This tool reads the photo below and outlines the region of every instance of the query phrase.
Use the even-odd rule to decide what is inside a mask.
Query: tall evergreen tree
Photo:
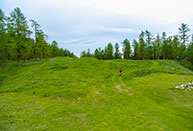
[[[98,50],[99,52],[99,59],[103,59],[103,54],[101,49],[100,46]]]
[[[179,33],[181,34],[180,37],[183,45],[185,45],[188,40],[189,36],[188,33],[190,30],[187,24],[182,23],[180,28],[179,29]]]
[[[161,54],[161,41],[160,36],[161,35],[157,34],[154,47],[154,58],[157,58],[159,61]]]
[[[88,57],[92,57],[92,54],[90,53],[90,49],[88,49],[87,52],[86,56]]]
[[[21,11],[20,8],[16,7],[18,8],[13,9],[15,10],[10,13],[12,25],[13,25],[14,34],[16,38],[15,40],[17,45],[17,54],[18,62],[18,66],[20,66],[20,60],[22,56],[22,52],[24,51],[25,47],[24,45],[25,39],[30,33],[28,25],[28,23],[25,16],[24,15]]]
[[[123,42],[123,55],[124,59],[128,59],[131,58],[131,48],[129,40],[125,39]]]
[[[179,36],[175,36],[173,37],[172,46],[172,50],[171,55],[172,53],[172,58],[177,60],[179,57],[179,47],[180,43],[178,37]]]
[[[5,66],[7,62],[7,56],[8,58],[7,49],[8,49],[7,46],[7,42],[6,27],[6,18],[3,11],[0,9],[0,67]]]
[[[119,46],[117,42],[115,45],[115,51],[114,55],[115,59],[120,59],[121,58],[121,54],[119,50]]]
[[[192,38],[187,50],[187,53],[188,59],[192,65],[193,68],[193,36],[192,34]]]
[[[147,46],[146,49],[146,58],[149,59],[153,58],[153,53],[152,40],[152,34],[148,31],[146,30],[145,32],[146,40],[147,45],[146,43]]]
[[[144,39],[145,33],[142,31],[139,36],[139,54],[138,52],[139,56],[139,59],[143,59],[144,61],[145,57],[145,49],[146,45]]]
[[[144,31],[140,31],[142,32],[139,34],[139,39],[142,38],[144,39],[145,35]]]
[[[34,52],[37,58],[42,58],[46,56],[47,56],[47,51],[46,51],[48,43],[47,45],[46,40],[47,36],[40,28],[42,27],[34,20],[29,20],[31,21],[31,25],[34,30],[35,41],[34,48]]]
[[[108,43],[107,47],[105,47],[105,58],[108,59],[113,59],[113,47],[111,43]]]
[[[98,59],[100,59],[100,57],[99,50],[97,49],[95,49],[94,53],[94,57]]]
[[[105,49],[101,50],[101,59],[106,59],[105,56],[105,50],[103,50]]]
[[[134,52],[133,56],[134,54],[134,59],[139,59],[139,44],[134,38],[133,42]]]
[[[58,44],[56,41],[53,41],[50,48],[50,53],[51,57],[55,57],[58,56],[59,53]]]
[[[80,57],[86,57],[86,51],[82,51],[80,55]]]
[[[167,40],[166,36],[167,36],[165,32],[163,32],[162,35],[162,50],[161,48],[163,59],[166,59],[167,48],[168,48]]]
[[[189,36],[188,33],[190,30],[187,24],[182,23],[180,28],[179,29],[179,33],[181,34],[180,37],[182,44],[181,42],[180,49],[181,59],[185,60],[184,61],[184,66],[186,63],[186,58],[187,60],[186,53],[186,44],[188,40]]]
[[[166,40],[167,45],[166,58],[167,59],[172,59],[172,36],[169,36]]]
[[[143,38],[140,38],[139,41],[139,46],[140,44],[139,49],[139,59],[143,59],[144,61],[145,57],[145,42]]]

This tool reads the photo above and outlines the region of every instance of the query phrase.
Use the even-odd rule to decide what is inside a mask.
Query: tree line
[[[18,66],[22,65],[21,64],[20,60],[25,60],[23,61],[27,62],[27,60],[32,59],[38,58],[38,59],[50,57],[63,56],[76,57],[73,53],[66,49],[60,48],[59,49],[58,44],[55,40],[50,44],[46,41],[48,37],[43,31],[41,28],[40,24],[39,24],[34,20],[30,20],[28,21],[27,19],[20,9],[20,8],[16,7],[9,15],[10,16],[5,16],[4,12],[0,9],[0,67],[5,66],[7,62],[12,61],[18,61]]]
[[[137,40],[135,38],[132,43],[127,39],[125,39],[122,43],[122,50],[120,50],[120,46],[117,42],[113,47],[112,43],[108,43],[108,45],[103,49],[99,48],[95,50],[93,54],[92,53],[91,54],[89,48],[88,51],[84,51],[79,55],[82,57],[94,57],[98,59],[108,60],[111,59],[121,59],[121,58],[125,59],[144,60],[163,59],[182,60],[185,65],[188,61],[192,63],[193,65],[193,34],[191,37],[187,34],[190,30],[188,25],[183,23],[182,23],[180,27],[179,28],[179,33],[180,34],[171,36],[167,35],[164,31],[162,34],[157,33],[159,34],[154,35],[150,32],[148,30],[144,31],[141,31]]]
[[[5,16],[4,12],[0,8],[0,67],[4,66],[10,61],[18,61],[18,66],[22,65],[21,64],[20,60],[24,60],[26,62],[31,59],[38,59],[51,57],[62,56],[76,57],[73,53],[66,49],[60,48],[59,49],[58,44],[55,40],[50,44],[46,41],[48,37],[42,30],[40,25],[34,20],[28,20],[19,8],[17,7],[8,15],[10,16]],[[179,34],[171,36],[169,36],[164,32],[161,34],[153,34],[147,30],[140,33],[138,39],[134,39],[132,43],[127,39],[126,39],[121,43],[121,47],[117,42],[113,47],[112,43],[108,43],[108,44],[104,49],[98,48],[92,54],[89,49],[81,53],[80,57],[94,57],[98,59],[108,60],[109,59],[129,59],[140,60],[165,59],[182,60],[185,65],[187,61],[191,62],[193,66],[193,34],[191,37],[188,33],[190,30],[187,24],[182,23],[179,29]]]

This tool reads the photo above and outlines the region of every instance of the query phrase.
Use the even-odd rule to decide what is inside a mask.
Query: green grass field
[[[107,130],[111,131],[126,130],[167,130],[184,131],[193,130],[193,90],[187,91],[173,88],[176,86],[188,82],[193,82],[193,72],[185,68],[174,61],[166,60],[155,61],[157,60],[136,61],[130,60],[99,60],[92,58],[73,58],[57,57],[57,58],[29,61],[28,64],[24,64],[21,68],[17,68],[16,63],[11,63],[5,68],[0,70],[0,130],[4,131],[25,131],[30,130],[39,131],[43,130],[60,131],[64,130],[68,131],[75,130]],[[119,68],[123,69],[123,76],[119,77]]]

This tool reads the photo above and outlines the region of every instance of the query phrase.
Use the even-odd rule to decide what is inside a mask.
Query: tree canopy
[[[0,67],[5,66],[7,62],[15,60],[19,61],[18,62],[18,66],[20,66],[21,65],[20,60],[25,60],[25,62],[30,59],[35,59],[35,58],[39,59],[49,57],[64,56],[75,57],[73,53],[65,49],[61,48],[58,47],[58,42],[54,41],[50,44],[46,41],[48,36],[47,36],[41,28],[40,24],[39,24],[34,20],[27,20],[26,16],[22,13],[21,9],[17,7],[11,12],[9,16],[5,16],[4,12],[0,9]],[[33,30],[30,30],[30,24],[31,26]],[[32,34],[34,34],[34,38],[33,39]]]

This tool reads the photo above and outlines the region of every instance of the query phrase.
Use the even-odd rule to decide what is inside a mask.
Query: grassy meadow
[[[165,130],[186,131],[193,130],[193,90],[188,91],[174,88],[176,86],[188,82],[193,82],[193,72],[174,61],[170,60],[98,60],[94,58],[79,58],[57,57],[48,59],[36,60],[32,60],[18,68],[15,62],[11,63],[6,67],[0,70],[0,130],[5,131],[40,131],[45,130],[58,131],[67,130],[65,131],[78,130],[82,131],[89,130],[107,130],[111,131],[126,130]],[[123,75],[119,77],[119,69],[123,68]]]

